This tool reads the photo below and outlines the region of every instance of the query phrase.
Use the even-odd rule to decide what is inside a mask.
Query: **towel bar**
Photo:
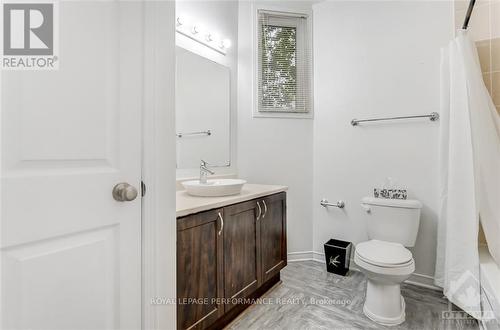
[[[210,136],[212,133],[210,129],[206,131],[190,132],[184,133],[180,133],[182,132],[176,133],[177,137],[182,138],[183,136],[196,135],[205,135]]]
[[[432,121],[435,121],[439,119],[439,114],[436,112],[432,112],[432,113],[425,115],[400,116],[392,117],[377,118],[367,119],[352,119],[351,121],[351,125],[356,127],[359,123],[366,122],[382,121],[389,120],[409,119],[418,118],[428,118]]]

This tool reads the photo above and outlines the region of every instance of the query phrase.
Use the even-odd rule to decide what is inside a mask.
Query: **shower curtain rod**
[[[468,28],[469,23],[471,16],[476,0],[470,0],[470,1],[466,15],[463,25],[462,29],[465,30]]]

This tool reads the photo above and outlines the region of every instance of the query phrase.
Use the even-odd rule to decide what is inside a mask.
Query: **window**
[[[311,111],[311,70],[310,37],[308,30],[309,23],[307,15],[282,13],[258,10],[258,39],[258,62],[257,66],[258,80],[258,110],[259,114],[272,113],[285,113],[306,114]]]

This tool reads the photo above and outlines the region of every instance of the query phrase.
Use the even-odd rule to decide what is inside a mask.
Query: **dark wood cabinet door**
[[[222,222],[219,215],[223,216],[223,209],[217,209],[177,219],[177,296],[178,300],[177,309],[177,329],[202,329],[206,328],[224,314],[224,306],[221,300],[223,296],[223,269]]]
[[[261,257],[262,273],[262,281],[264,282],[270,279],[286,266],[287,261],[286,234],[286,193],[280,193],[263,198],[261,203],[263,206],[264,212],[260,220]]]
[[[254,200],[229,206],[224,208],[224,270],[225,275],[224,282],[224,294],[225,298],[234,301],[238,299],[247,297],[259,287],[261,283],[260,252],[260,232],[259,223],[257,219],[258,212],[257,202]],[[226,312],[235,306],[232,302],[228,302],[225,307]]]

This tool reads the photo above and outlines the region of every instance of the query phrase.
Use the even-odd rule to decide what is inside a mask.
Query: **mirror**
[[[224,66],[193,53],[180,47],[176,47],[176,117],[177,151],[177,169],[189,169],[198,168],[201,158],[213,166],[230,166],[230,69]]]

